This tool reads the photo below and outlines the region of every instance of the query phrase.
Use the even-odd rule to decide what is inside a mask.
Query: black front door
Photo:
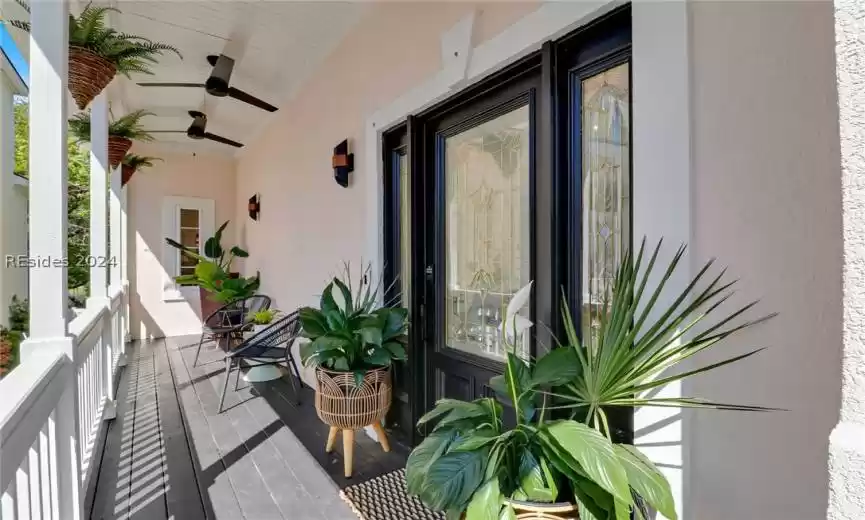
[[[560,307],[566,303],[582,337],[594,336],[617,263],[631,244],[630,47],[630,8],[625,6],[556,41],[546,43],[540,51],[488,77],[475,86],[413,117],[384,137],[386,279],[396,281],[389,300],[403,302],[411,310],[410,361],[397,373],[395,405],[390,424],[400,426],[415,444],[420,439],[411,425],[440,398],[472,399],[492,395],[489,378],[502,372],[509,347],[522,357],[534,357],[555,346],[555,336],[561,337]],[[537,325],[513,347],[506,345],[500,328],[510,299],[526,283],[534,281],[531,303],[521,313]],[[626,434],[631,429],[629,417],[616,417],[615,428]]]
[[[533,222],[534,136],[536,124],[535,102],[540,84],[539,68],[530,66],[488,91],[479,94],[452,109],[442,111],[424,123],[424,167],[428,172],[424,203],[427,231],[424,273],[427,289],[423,306],[428,334],[427,404],[444,397],[470,400],[493,394],[488,385],[490,377],[502,372],[507,347],[500,329],[507,306],[513,295],[533,278]],[[516,347],[521,356],[530,354],[530,341],[526,336]]]

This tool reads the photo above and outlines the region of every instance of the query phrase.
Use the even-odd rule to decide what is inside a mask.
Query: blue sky
[[[5,24],[0,23],[0,49],[1,49],[24,82],[29,88],[29,68],[26,60],[17,47],[7,29]]]

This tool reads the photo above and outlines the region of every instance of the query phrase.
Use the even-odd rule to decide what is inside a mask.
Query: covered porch
[[[717,256],[746,281],[748,299],[764,298],[770,311],[781,312],[774,328],[754,332],[747,340],[772,347],[761,361],[663,391],[788,408],[790,412],[755,416],[639,410],[629,433],[670,480],[682,519],[850,520],[865,517],[861,476],[865,463],[861,279],[863,222],[862,155],[862,6],[855,1],[758,3],[666,2],[347,3],[119,1],[109,23],[115,28],[177,45],[185,57],[157,63],[154,77],[118,78],[90,104],[90,294],[85,308],[69,313],[67,282],[67,120],[73,111],[68,93],[68,14],[84,7],[73,0],[38,0],[27,15],[16,2],[3,2],[4,19],[30,17],[32,34],[14,36],[29,59],[30,163],[28,229],[30,336],[22,346],[21,364],[0,382],[0,519],[349,519],[357,516],[339,495],[343,488],[400,469],[414,440],[410,435],[385,455],[371,438],[357,434],[354,479],[343,478],[342,453],[324,454],[328,430],[314,414],[310,372],[298,407],[286,379],[228,389],[223,413],[216,411],[224,379],[221,350],[207,343],[200,363],[192,363],[202,325],[200,292],[173,282],[190,268],[163,240],[188,235],[196,247],[226,220],[226,241],[251,251],[234,265],[242,275],[261,274],[262,290],[283,312],[313,304],[341,262],[363,259],[395,280],[403,270],[415,317],[434,308],[445,330],[451,286],[465,289],[461,271],[445,281],[431,252],[455,246],[426,226],[443,226],[455,208],[434,197],[445,152],[423,164],[419,150],[443,150],[450,131],[492,121],[487,99],[531,72],[531,87],[512,117],[490,132],[498,146],[516,134],[526,141],[519,160],[485,157],[463,169],[518,173],[522,159],[538,162],[522,186],[509,179],[520,204],[511,234],[525,241],[507,262],[517,275],[542,279],[532,318],[555,327],[559,288],[567,284],[581,303],[587,254],[579,148],[583,78],[624,91],[630,126],[623,163],[628,170],[618,216],[632,238],[690,243],[686,274],[672,284],[683,288],[703,260]],[[439,396],[482,394],[495,362],[436,367],[421,364],[401,377],[409,389],[393,400],[401,415],[388,423],[404,432]],[[139,109],[153,112],[143,120],[157,138],[132,150],[162,159],[124,184],[120,169],[108,166],[108,121]],[[200,89],[219,54],[234,59],[233,85],[274,105],[275,112]],[[334,183],[335,148],[346,140],[355,161],[347,185]],[[236,143],[192,139],[190,111],[206,114],[207,131]],[[409,359],[428,359],[443,349],[419,333]],[[4,83],[0,136],[7,151],[12,90]],[[468,224],[469,244],[513,244],[513,237],[476,237]],[[558,53],[595,60],[579,69],[556,61]],[[613,36],[597,29],[611,19],[624,20]],[[252,201],[260,203],[260,218],[250,215]],[[595,42],[618,46],[606,54]],[[490,272],[473,264],[463,271]]]

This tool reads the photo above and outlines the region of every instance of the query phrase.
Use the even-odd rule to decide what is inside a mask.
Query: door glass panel
[[[450,347],[474,354],[502,360],[506,352],[500,327],[510,298],[530,279],[529,133],[529,107],[524,106],[471,129],[447,138],[445,142],[445,162],[446,204],[445,208],[446,318],[446,343]],[[528,334],[518,342],[517,352],[524,357],[528,356]],[[526,307],[522,312],[527,316],[530,311]]]
[[[582,277],[583,297],[583,338],[595,338],[600,326],[601,316],[612,295],[613,278],[623,255],[631,243],[630,215],[629,68],[628,64],[622,64],[582,81],[583,242]]]
[[[400,200],[399,204],[400,216],[400,269],[401,305],[410,309],[411,285],[411,223],[410,200],[411,188],[408,167],[407,156],[404,152],[398,155],[399,182]]]

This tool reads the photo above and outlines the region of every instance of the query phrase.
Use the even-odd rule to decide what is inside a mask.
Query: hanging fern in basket
[[[151,68],[165,52],[172,52],[182,59],[182,55],[175,46],[153,41],[147,38],[120,32],[108,26],[106,20],[108,12],[122,12],[114,7],[99,7],[88,4],[78,17],[69,15],[69,49],[77,48],[86,50],[103,58],[115,66],[116,72],[129,77],[131,73],[153,74]],[[19,29],[29,32],[32,26],[28,21],[10,20],[9,24]],[[30,13],[29,5],[22,0],[15,1]]]
[[[108,135],[138,141],[152,141],[153,137],[144,129],[141,123],[142,118],[149,115],[154,115],[153,113],[145,110],[136,110],[110,122],[108,128]],[[90,142],[91,123],[90,112],[79,112],[69,119],[69,131],[78,143],[86,142]]]

